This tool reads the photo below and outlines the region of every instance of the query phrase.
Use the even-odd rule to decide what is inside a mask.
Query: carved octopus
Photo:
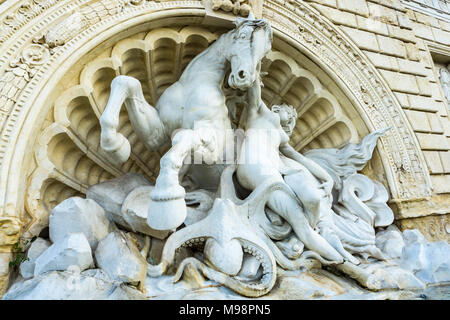
[[[181,277],[186,266],[190,263],[208,278],[222,284],[240,294],[251,297],[257,297],[268,293],[274,285],[276,280],[276,261],[271,251],[250,224],[247,214],[249,202],[255,201],[254,197],[241,206],[237,205],[228,199],[221,197],[215,199],[213,206],[206,217],[174,233],[168,238],[164,247],[160,264],[156,266],[149,265],[148,272],[149,276],[156,277],[162,275],[167,269],[174,262],[176,251],[182,247],[204,246],[204,255],[206,264],[192,257],[186,259],[180,264],[173,280],[178,281]],[[244,281],[241,271],[246,260],[244,254],[254,257],[258,261],[262,271],[258,281]],[[261,189],[253,193],[261,195],[265,190]]]
[[[181,247],[203,246],[205,263],[193,257],[187,258],[180,263],[174,278],[175,283],[180,279],[187,265],[191,265],[201,272],[204,276],[221,284],[242,295],[249,297],[258,297],[268,293],[274,286],[276,279],[276,262],[288,269],[297,269],[306,265],[306,259],[313,258],[324,264],[330,264],[335,262],[325,260],[316,253],[311,251],[304,252],[298,260],[287,259],[280,250],[265,233],[261,225],[265,215],[264,208],[267,201],[267,194],[275,190],[282,190],[286,192],[291,192],[281,183],[269,180],[254,190],[246,199],[242,200],[237,197],[233,181],[234,165],[226,168],[222,174],[220,187],[218,192],[219,197],[214,200],[213,206],[206,217],[175,232],[168,238],[164,247],[160,264],[148,266],[148,276],[157,277],[163,274],[174,262],[176,253]],[[253,263],[251,257],[257,260],[261,268],[249,268],[245,265]],[[244,269],[253,269],[253,274],[248,274]],[[248,253],[247,260],[243,255]]]
[[[153,277],[162,275],[174,261],[177,248],[204,245],[204,262],[191,257],[181,262],[173,281],[179,281],[186,266],[191,265],[208,278],[217,282],[244,296],[257,297],[268,293],[274,286],[276,279],[276,264],[287,270],[296,270],[307,267],[311,258],[319,261],[324,265],[332,265],[368,288],[377,288],[375,276],[352,263],[327,260],[314,251],[296,252],[292,248],[301,243],[295,236],[289,223],[270,211],[266,205],[271,192],[283,192],[295,198],[292,190],[284,183],[270,177],[243,199],[239,198],[234,177],[236,166],[232,165],[225,168],[221,175],[219,188],[212,209],[206,212],[212,201],[211,194],[200,197],[200,202],[205,202],[197,208],[202,212],[197,215],[193,214],[188,225],[168,238],[163,251],[161,263],[157,266],[149,265],[148,274]],[[339,188],[340,200],[334,206],[342,216],[334,215],[338,233],[344,244],[351,252],[384,260],[383,254],[375,247],[375,233],[374,226],[385,226],[392,223],[393,215],[386,203],[388,195],[384,187],[357,173],[370,158],[378,137],[387,130],[383,129],[366,136],[360,144],[350,144],[342,149],[322,149],[307,155],[318,161],[329,171]],[[247,267],[252,263],[250,257],[254,257],[258,264],[252,268]],[[343,170],[340,165],[341,160],[345,165]],[[191,198],[188,203],[196,203]],[[249,255],[245,260],[244,253]]]

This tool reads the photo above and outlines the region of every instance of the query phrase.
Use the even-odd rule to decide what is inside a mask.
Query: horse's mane
[[[266,20],[262,19],[253,19],[237,17],[234,23],[237,29],[245,25],[262,27],[268,24]]]
[[[269,23],[265,20],[264,19],[260,19],[244,18],[239,17],[234,21],[235,27],[236,25],[235,30],[238,31],[242,26],[260,27],[265,28],[268,33],[269,39],[271,43],[273,39],[273,33]]]

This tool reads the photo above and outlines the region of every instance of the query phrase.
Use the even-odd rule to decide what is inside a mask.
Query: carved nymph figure
[[[329,216],[331,212],[333,180],[327,172],[313,161],[303,156],[289,145],[289,138],[295,124],[296,112],[288,105],[273,106],[272,112],[261,99],[260,82],[258,78],[248,92],[248,99],[247,118],[245,124],[246,135],[242,146],[237,173],[239,183],[246,188],[252,190],[269,178],[277,177],[279,181],[287,184],[297,197],[295,198],[279,190],[275,191],[268,197],[267,206],[278,215],[288,221],[297,237],[310,249],[320,254],[323,258],[340,263],[344,258],[355,263],[359,262],[342,247],[338,237],[332,231],[332,220]]]

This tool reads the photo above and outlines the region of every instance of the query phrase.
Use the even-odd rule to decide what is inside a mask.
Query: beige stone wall
[[[433,63],[430,47],[436,47],[447,54],[450,62],[450,23],[428,15],[407,8],[398,0],[307,0],[310,4],[343,30],[368,57],[387,82],[399,101],[414,131],[424,155],[431,177],[434,201],[441,208],[435,210],[437,214],[449,213],[450,181],[450,131],[449,112]],[[449,221],[437,215],[436,218],[427,218],[422,221],[435,221],[441,231],[430,234],[420,218],[397,222],[402,227],[411,228],[417,225],[431,238],[449,239],[445,226]],[[419,204],[415,210],[421,210]]]

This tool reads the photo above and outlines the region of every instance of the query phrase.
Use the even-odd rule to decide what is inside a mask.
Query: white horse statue
[[[140,82],[135,78],[123,75],[115,77],[111,84],[111,93],[106,107],[100,119],[101,131],[101,146],[116,163],[123,163],[129,158],[131,148],[127,139],[117,131],[120,110],[124,102],[127,109],[132,126],[139,138],[149,150],[155,150],[170,142],[172,146],[162,157],[160,163],[160,171],[154,188],[150,195],[150,205],[148,213],[148,225],[157,230],[172,230],[181,225],[186,217],[185,189],[179,184],[179,174],[184,160],[192,151],[201,156],[204,162],[211,164],[223,159],[225,143],[225,133],[231,126],[222,86],[226,73],[230,72],[228,82],[230,88],[244,90],[252,85],[259,73],[262,58],[271,50],[272,34],[270,26],[265,20],[256,19],[251,15],[247,18],[238,18],[235,22],[236,27],[222,36],[189,63],[179,80],[166,89],[154,109],[145,100]]]

